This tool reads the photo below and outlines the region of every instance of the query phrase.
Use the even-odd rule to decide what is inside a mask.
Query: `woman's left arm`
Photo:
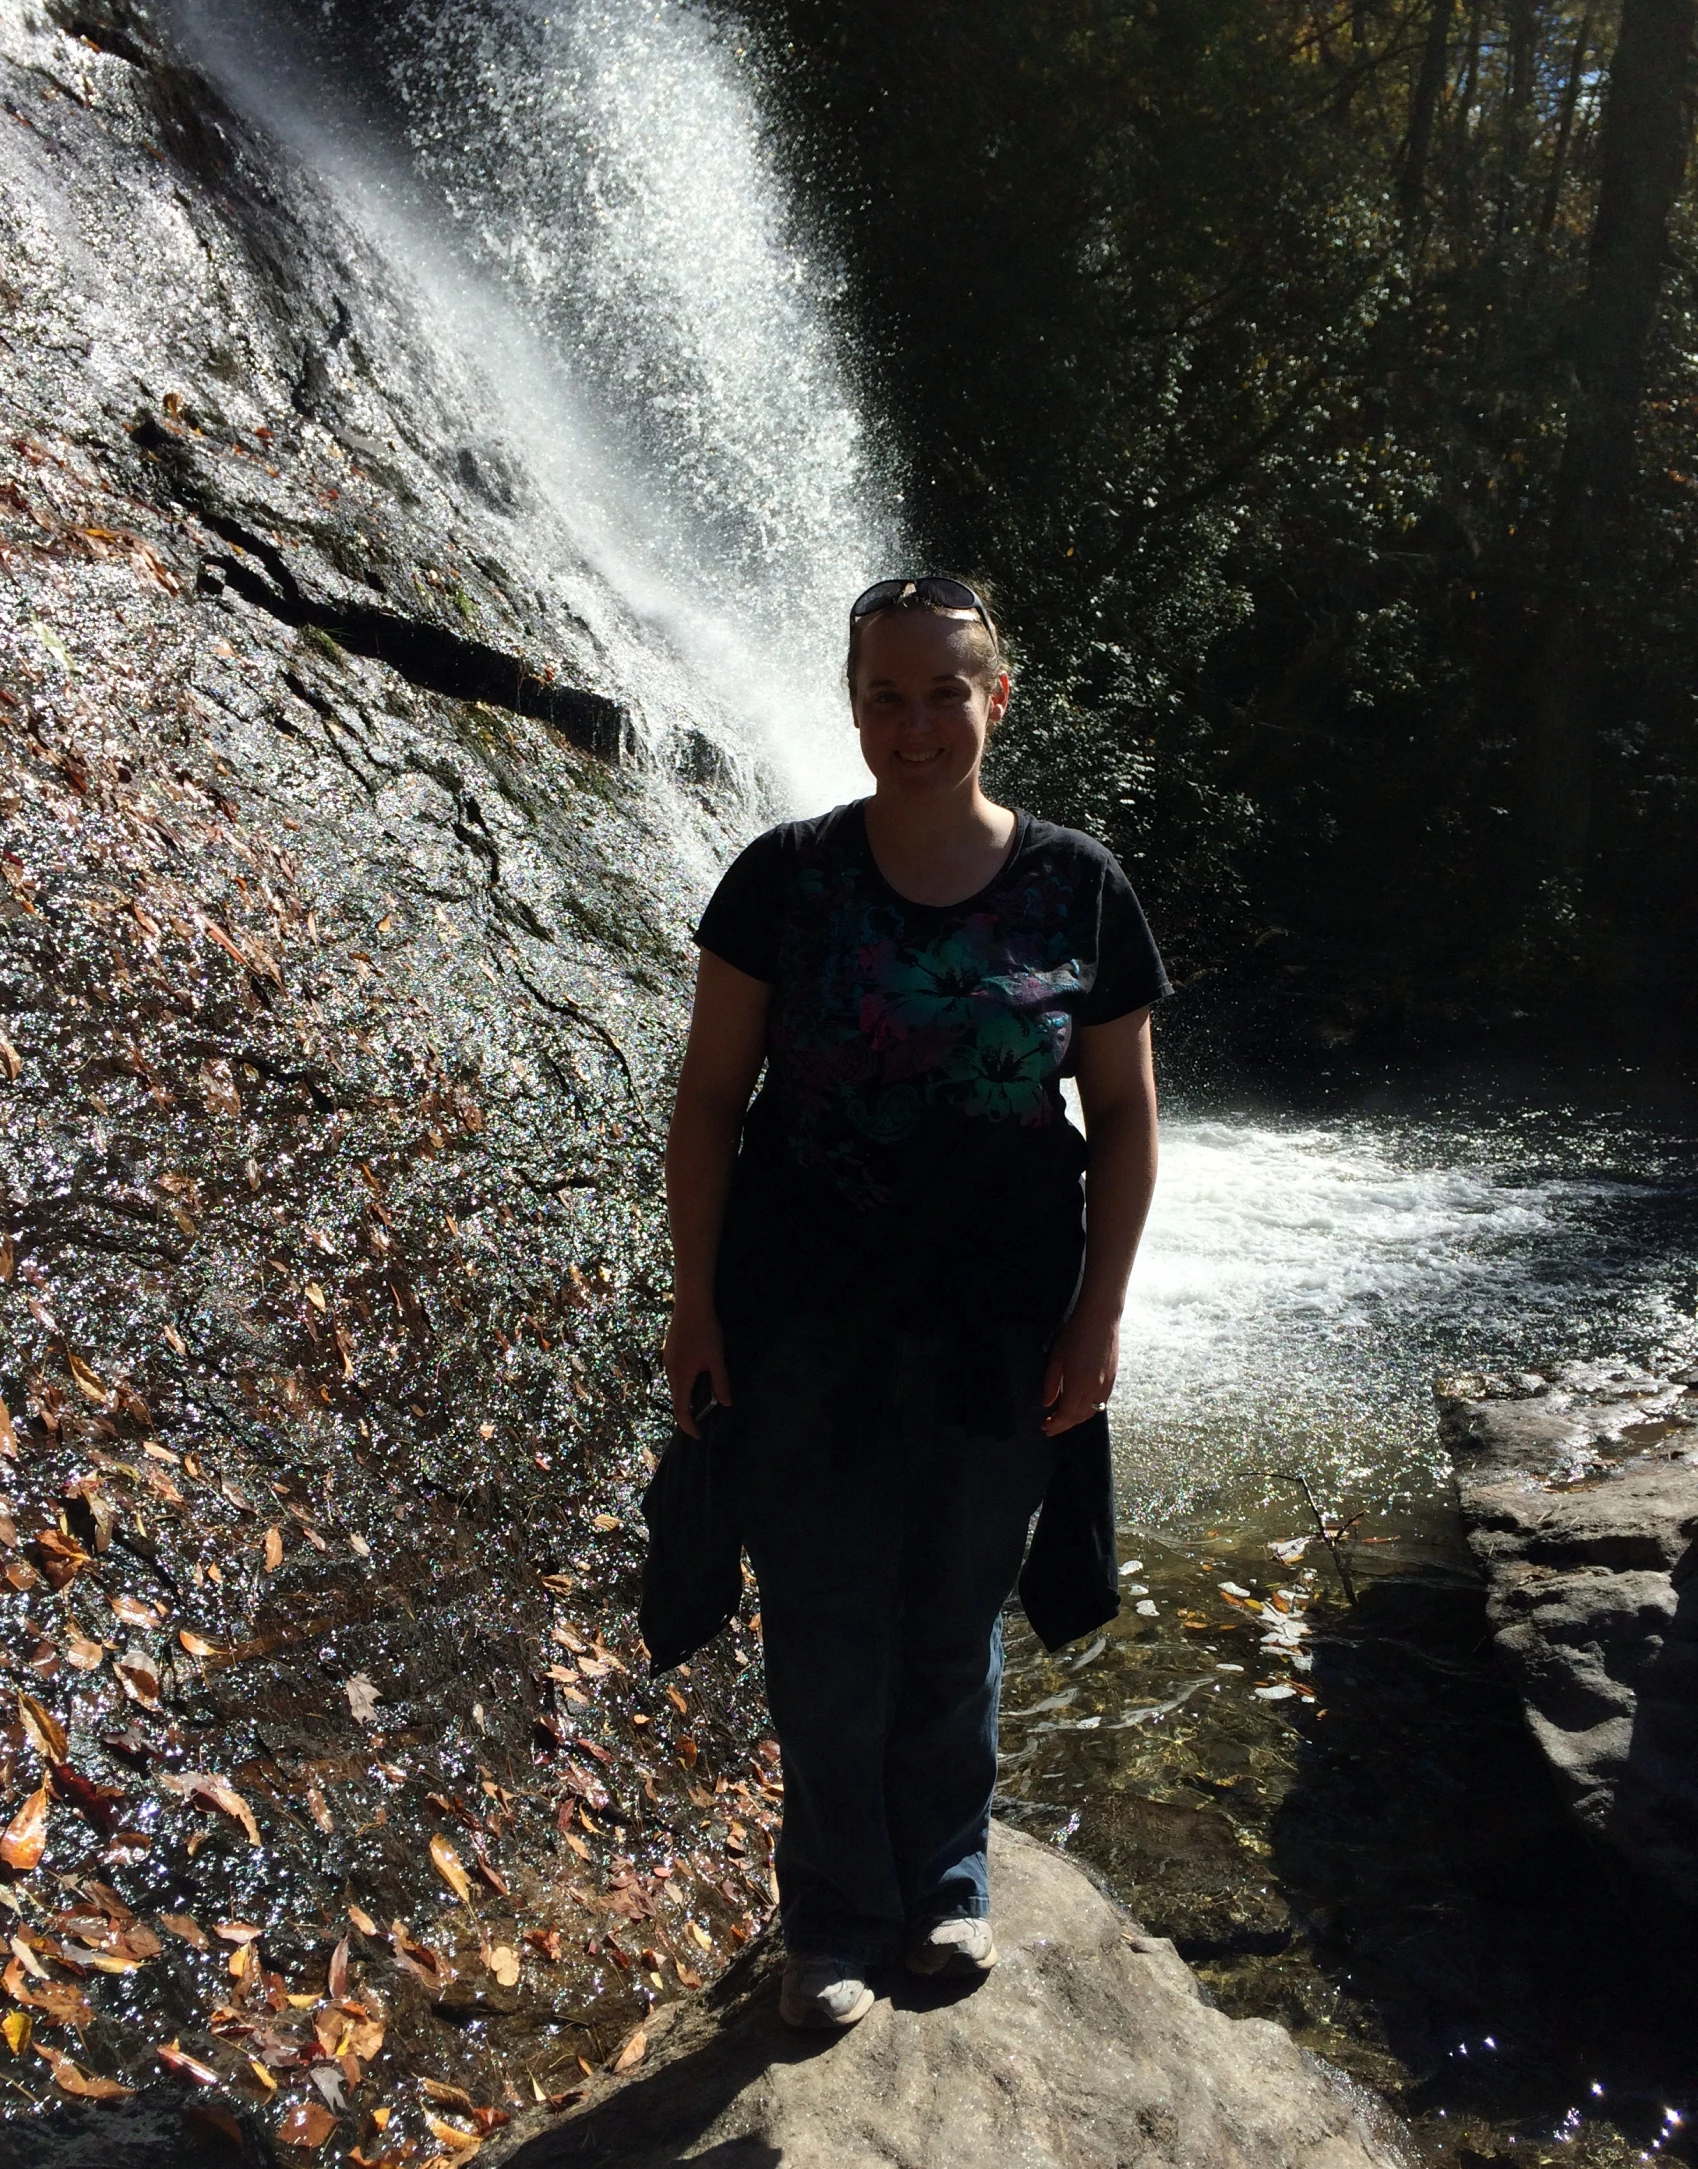
[[[1117,1374],[1120,1320],[1133,1261],[1153,1192],[1157,1166],[1157,1113],[1148,1006],[1105,1024],[1079,1029],[1077,1075],[1089,1147],[1085,1192],[1086,1251],[1079,1295],[1054,1342],[1043,1385],[1044,1432],[1053,1437],[1077,1425],[1110,1399]]]

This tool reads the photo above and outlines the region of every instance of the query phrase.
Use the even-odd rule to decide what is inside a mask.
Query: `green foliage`
[[[1562,0],[1460,0],[1435,22],[1433,0],[1359,0],[1344,9],[1240,0],[937,0],[921,11],[872,0],[755,0],[784,139],[843,259],[873,400],[901,425],[916,549],[928,563],[987,575],[1008,599],[1024,662],[1019,698],[995,750],[1002,788],[1102,834],[1126,857],[1182,972],[1265,988],[1336,1039],[1338,1022],[1456,1033],[1529,1009],[1566,1026],[1583,997],[1626,1008],[1682,974],[1694,924],[1695,773],[1698,331],[1684,269],[1669,280],[1653,348],[1639,487],[1596,614],[1597,811],[1580,894],[1559,912],[1527,846],[1528,678],[1557,472],[1568,427],[1613,19]]]

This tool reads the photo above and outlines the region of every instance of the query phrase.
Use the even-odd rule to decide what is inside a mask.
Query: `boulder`
[[[1698,1393],[1691,1378],[1660,1379],[1621,1365],[1575,1365],[1520,1399],[1444,1395],[1440,1427],[1453,1458],[1467,1540],[1487,1576],[1489,1617],[1498,1651],[1521,1693],[1530,1727],[1582,1826],[1690,1905],[1698,1905]]]
[[[983,1983],[948,1991],[900,1979],[855,2029],[830,2038],[794,2034],[776,2016],[777,1951],[757,1948],[702,2001],[670,2007],[650,2025],[644,2059],[624,2077],[599,2078],[567,2115],[507,2132],[497,2158],[521,2169],[604,2162],[636,2169],[696,2161],[741,2169],[986,2169],[986,2164],[1071,2169],[1389,2169],[1398,2158],[1372,2107],[1268,2021],[1230,2019],[1211,2007],[1170,1941],[1150,1936],[1055,1850],[998,1826],[992,1831],[991,1868],[1001,1964]]]

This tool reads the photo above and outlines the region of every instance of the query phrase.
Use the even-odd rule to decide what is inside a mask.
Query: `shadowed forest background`
[[[1006,599],[1023,671],[998,763],[1003,792],[1102,833],[1132,868],[1204,1032],[1242,1054],[1558,1051],[1586,1033],[1585,1057],[1678,1055],[1698,1038],[1690,957],[1698,937],[1698,595],[1698,367],[1690,181],[1692,0],[1361,0],[1335,7],[1206,0],[1169,4],[763,0],[753,9],[796,178],[846,267],[844,305],[909,481],[906,511],[926,562],[984,576]]]

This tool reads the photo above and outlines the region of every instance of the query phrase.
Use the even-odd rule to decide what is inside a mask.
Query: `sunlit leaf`
[[[182,2051],[177,2040],[173,2039],[170,2043],[159,2046],[156,2052],[159,2062],[174,2075],[201,2086],[211,2086],[218,2083],[217,2073],[204,2063]]]
[[[37,2043],[34,2050],[51,2068],[55,2082],[63,2092],[77,2097],[98,2100],[114,2100],[128,2097],[133,2090],[110,2079],[85,2072],[67,2056],[56,2049]]]
[[[469,1878],[458,1854],[439,1833],[430,1838],[429,1850],[431,1858],[438,1872],[462,1903],[469,1907],[471,1903],[471,1888]]]
[[[334,1947],[328,1966],[327,1983],[327,1993],[332,2001],[341,2002],[347,1994],[348,1986],[349,1939],[344,1935]]]
[[[146,1651],[132,1646],[115,1660],[115,1669],[126,1695],[145,1709],[155,1709],[160,1705],[160,1677],[154,1661]]]
[[[93,1671],[104,1662],[106,1651],[101,1643],[86,1636],[72,1623],[67,1623],[64,1645],[67,1662],[78,1671]]]
[[[213,1946],[208,1936],[191,1915],[179,1914],[160,1914],[160,1924],[192,1947],[203,1952],[210,1951]]]
[[[634,2069],[643,2059],[647,2047],[646,2032],[639,2028],[623,2045],[613,2060],[611,2068],[615,2074],[622,2074]]]
[[[351,1712],[356,1720],[363,1723],[376,1722],[379,1695],[372,1681],[363,1673],[356,1673],[345,1684],[345,1691]]]
[[[312,2150],[322,2147],[335,2128],[336,2119],[320,2101],[304,2101],[293,2106],[282,2119],[277,2128],[277,2138],[282,2144]]]
[[[104,1407],[111,1398],[111,1390],[83,1360],[73,1352],[68,1351],[66,1360],[74,1382],[88,1400]]]
[[[30,1741],[43,1760],[49,1763],[62,1763],[68,1755],[68,1742],[64,1728],[37,1698],[25,1692],[20,1692],[18,1698],[19,1715]]]
[[[217,1646],[198,1634],[188,1629],[180,1629],[178,1639],[181,1646],[189,1655],[202,1658],[217,1655],[222,1653]]]
[[[29,1796],[0,1836],[0,1862],[16,1873],[27,1873],[38,1865],[45,1851],[50,1798],[46,1784]]]
[[[266,1529],[263,1545],[264,1568],[268,1572],[275,1572],[282,1562],[284,1554],[282,1532],[279,1526],[273,1525]]]
[[[0,2026],[9,2047],[14,2055],[21,2055],[30,2042],[32,2031],[32,2022],[28,2014],[22,2010],[14,2009],[7,2012]]]

